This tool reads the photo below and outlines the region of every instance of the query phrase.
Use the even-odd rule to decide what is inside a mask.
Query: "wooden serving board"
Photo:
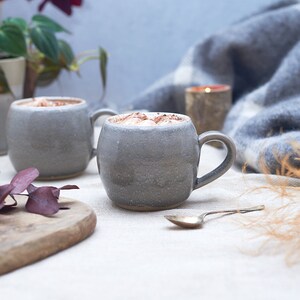
[[[61,198],[59,202],[61,207],[68,207],[69,209],[60,210],[57,214],[47,217],[26,212],[22,201],[18,201],[18,206],[8,212],[0,212],[0,275],[42,259],[69,247],[79,242],[92,234],[95,228],[97,219],[95,213],[90,207],[83,203],[72,199]]]

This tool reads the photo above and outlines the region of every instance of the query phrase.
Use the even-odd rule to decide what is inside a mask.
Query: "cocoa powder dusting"
[[[183,121],[185,121],[177,115],[175,114],[166,114],[158,113],[155,115],[149,115],[142,113],[138,112],[134,112],[125,116],[119,116],[115,117],[110,120],[113,123],[125,125],[146,126],[168,125],[178,124],[179,123]]]
[[[38,99],[33,98],[33,100],[29,102],[22,104],[23,106],[38,107],[56,107],[68,105],[77,103],[76,101],[72,101],[58,100],[50,100],[46,98],[36,98]]]

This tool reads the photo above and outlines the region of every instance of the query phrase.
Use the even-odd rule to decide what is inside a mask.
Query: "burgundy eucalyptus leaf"
[[[53,189],[57,189],[53,187],[37,187],[33,192],[29,193],[29,197],[27,202],[25,206],[26,210],[32,213],[34,213],[44,215],[51,215],[56,213],[59,209],[58,199],[53,193]]]
[[[60,208],[58,202],[61,190],[78,189],[80,188],[76,185],[65,185],[59,188],[52,186],[47,186],[37,187],[31,183],[40,175],[37,169],[32,167],[21,171],[16,174],[11,181],[10,184],[0,186],[0,209],[4,209],[4,207],[9,207],[16,206],[17,202],[14,196],[19,194],[24,195],[22,192],[27,189],[28,195],[27,193],[28,199],[25,206],[26,210],[33,213],[44,215],[51,215],[56,213]],[[13,202],[12,204],[5,204],[5,199],[9,196],[12,198]]]
[[[53,195],[57,197],[58,199],[60,195],[60,191],[63,190],[78,189],[80,188],[76,185],[66,185],[60,188],[57,188],[53,189]]]
[[[80,188],[76,185],[66,185],[61,187],[58,189],[63,190],[78,189]]]
[[[27,188],[27,190],[29,194],[33,192],[37,189],[40,188],[32,184],[30,184]],[[52,186],[45,186],[43,187],[51,188],[53,190],[57,189],[56,187]]]
[[[35,168],[30,167],[32,168],[28,168],[17,173],[11,181],[11,183],[14,187],[14,188],[11,192],[11,194],[18,194],[22,192],[27,189],[27,188],[39,175],[39,171]]]
[[[11,184],[8,184],[0,186],[0,209],[4,207],[5,205],[5,200],[7,197],[11,192],[14,188],[15,187]]]
[[[32,184],[30,184],[27,188],[27,190],[29,194],[35,191],[38,187],[37,187]]]
[[[52,191],[53,195],[58,199],[59,199],[60,193],[60,189],[58,188],[53,188]]]

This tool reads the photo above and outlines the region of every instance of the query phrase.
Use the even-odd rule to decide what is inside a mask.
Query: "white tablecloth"
[[[150,212],[146,213],[127,211],[114,206],[106,195],[98,174],[95,160],[93,158],[84,174],[76,178],[51,183],[50,185],[77,184],[81,190],[63,191],[62,196],[74,198],[90,205],[96,212],[98,219],[97,227],[93,235],[79,244],[43,260],[0,277],[0,299],[40,300],[55,299],[140,299],[268,299],[300,299],[300,263],[289,267],[285,261],[285,251],[279,251],[277,255],[264,251],[255,255],[263,240],[261,236],[257,237],[255,230],[245,228],[242,224],[248,218],[264,216],[264,212],[257,212],[245,215],[232,215],[219,218],[211,217],[202,229],[194,230],[183,230],[166,221],[163,216],[171,211]],[[228,173],[214,182],[192,193],[189,199],[178,209],[173,209],[172,213],[191,213],[223,208],[245,207],[264,203],[269,210],[284,200],[277,197],[275,192],[265,189],[252,189],[264,185],[268,181],[265,175],[247,174],[231,169]],[[205,145],[200,165],[202,173],[208,171],[221,159],[223,152]],[[0,161],[0,184],[8,183],[15,172],[7,156],[1,156]],[[296,201],[300,193],[295,190],[294,194]],[[36,182],[36,185],[45,185],[45,182]]]

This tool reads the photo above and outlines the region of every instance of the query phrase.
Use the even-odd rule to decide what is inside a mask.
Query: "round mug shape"
[[[0,94],[0,155],[4,155],[7,154],[7,148],[6,129],[6,121],[9,108],[14,99],[12,95],[8,93],[4,94]]]
[[[8,155],[14,167],[17,171],[30,167],[36,167],[40,174],[39,179],[55,179],[71,177],[80,174],[87,166],[91,158],[95,156],[95,150],[93,146],[94,139],[93,130],[95,120],[102,115],[108,114],[111,115],[116,114],[108,110],[101,110],[89,115],[86,101],[78,98],[64,97],[37,97],[33,99],[29,98],[13,102],[9,110],[7,120],[7,131]],[[40,99],[46,99],[50,101],[61,101],[66,105],[46,107],[37,107],[28,105],[31,101]]]
[[[222,133],[214,131],[209,131],[198,136],[191,120],[187,115],[173,114],[182,120],[178,123],[170,125],[145,126],[127,125],[114,123],[115,118],[121,118],[127,115],[118,115],[107,119],[104,124],[98,141],[97,156],[98,170],[108,196],[114,203],[123,208],[132,210],[145,211],[168,209],[178,206],[188,198],[192,191],[205,185],[223,175],[232,165],[235,159],[236,151],[233,141]],[[227,149],[227,154],[225,159],[217,168],[200,178],[196,178],[202,145],[210,141],[221,141]],[[151,116],[162,113],[147,113]]]

